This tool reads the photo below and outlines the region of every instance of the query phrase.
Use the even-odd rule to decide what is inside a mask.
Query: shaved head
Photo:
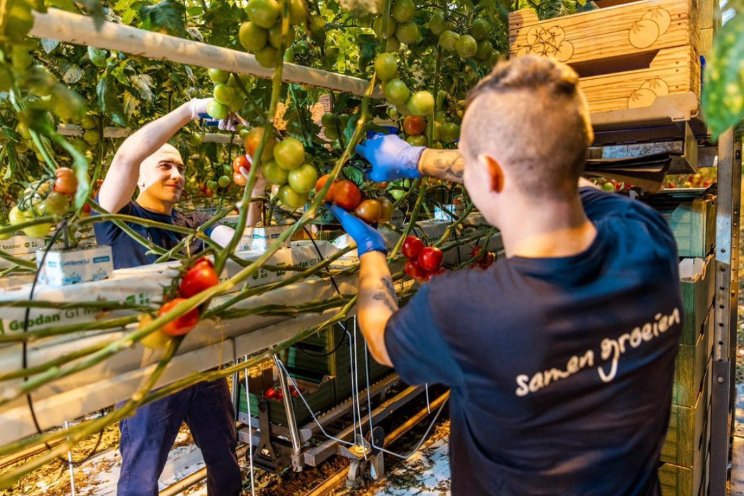
[[[461,146],[467,162],[476,164],[478,156],[483,154],[493,157],[513,179],[515,185],[525,194],[542,199],[564,199],[576,194],[577,183],[585,162],[588,147],[593,139],[586,100],[578,88],[578,76],[570,67],[548,58],[532,56],[526,56],[500,63],[470,92],[464,120]]]

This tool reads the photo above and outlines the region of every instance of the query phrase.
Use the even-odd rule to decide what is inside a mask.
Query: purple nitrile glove
[[[337,205],[330,205],[329,209],[352,239],[357,243],[357,252],[359,257],[366,253],[373,251],[378,251],[383,253],[387,253],[387,248],[383,237],[381,233],[362,220],[356,217]]]
[[[372,169],[367,175],[370,180],[377,182],[382,182],[405,178],[414,179],[421,177],[418,167],[418,162],[425,148],[421,146],[412,146],[394,134],[385,135],[381,134],[376,134],[356,147],[357,152],[370,162]]]

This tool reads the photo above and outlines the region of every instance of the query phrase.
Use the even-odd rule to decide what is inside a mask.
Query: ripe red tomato
[[[198,309],[195,308],[190,311],[170,322],[163,327],[162,330],[165,334],[172,336],[180,336],[188,333],[197,325],[199,318],[199,314]],[[185,298],[176,298],[163,304],[158,312],[158,316],[160,316],[167,313],[174,307],[185,300]]]
[[[241,167],[245,169],[247,173],[250,171],[251,163],[248,158],[244,155],[239,155],[234,158],[232,164],[232,168],[234,172],[241,172]]]
[[[406,237],[402,246],[402,253],[410,260],[416,261],[423,247],[423,243],[418,237],[411,235]]]
[[[443,253],[439,248],[426,246],[422,248],[417,258],[419,266],[426,271],[431,273],[436,272],[440,269],[443,259]]]
[[[268,399],[272,399],[276,398],[277,394],[277,390],[273,387],[271,387],[266,389],[264,393],[264,397]]]
[[[78,182],[74,172],[72,169],[65,167],[61,167],[56,170],[56,178],[53,190],[63,194],[72,195],[76,193]]]
[[[219,283],[219,278],[211,262],[206,262],[200,262],[186,271],[179,286],[179,294],[185,298],[189,298]]]
[[[405,274],[414,279],[419,280],[423,280],[427,278],[427,273],[421,268],[416,260],[406,260],[404,270]]]
[[[320,191],[331,176],[329,174],[325,174],[319,178],[316,182],[315,189],[316,193]],[[333,192],[335,184],[332,184],[329,188],[324,199],[324,202],[333,202]]]
[[[362,194],[360,189],[352,182],[348,180],[341,180],[332,186],[333,190],[333,202],[337,205],[348,211],[354,210],[362,201]]]
[[[485,270],[486,269],[492,265],[495,261],[495,256],[493,252],[487,252],[485,256],[480,260],[479,264],[481,268]]]
[[[376,224],[379,220],[382,214],[382,208],[380,202],[374,199],[368,199],[362,201],[354,210],[355,215],[369,224]]]
[[[421,135],[424,131],[426,127],[426,120],[424,117],[412,115],[404,117],[403,128],[406,134],[410,136],[414,136]]]

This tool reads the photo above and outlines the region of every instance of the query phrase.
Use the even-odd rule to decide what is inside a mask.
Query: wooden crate
[[[662,496],[702,496],[705,489],[703,482],[705,477],[707,458],[704,451],[699,451],[693,467],[683,467],[669,463],[662,463],[658,469],[658,473],[661,485],[661,492]]]
[[[699,198],[689,202],[681,202],[672,212],[662,212],[673,232],[677,245],[679,257],[706,257],[712,250],[715,244],[716,215],[717,201],[716,197],[711,196],[706,198]]]
[[[701,78],[699,54],[698,17],[700,7],[697,0],[644,0],[563,17],[540,21],[533,9],[523,9],[509,14],[510,52],[511,56],[531,54],[553,57],[572,66],[581,77],[580,86],[586,96],[591,112],[602,112],[650,106],[661,96],[691,92],[699,96]]]
[[[682,277],[681,282],[681,291],[683,302],[683,327],[680,344],[691,345],[697,344],[700,333],[704,331],[703,325],[708,317],[709,311],[713,303],[715,295],[714,288],[716,263],[712,256],[705,259],[684,259],[682,264],[692,265],[691,277]]]
[[[695,46],[697,26],[698,0],[644,0],[621,5],[540,21],[534,9],[522,9],[509,14],[509,35],[510,56],[532,54],[550,56],[581,69],[581,63],[616,60],[663,49],[684,46]]]
[[[710,380],[706,373],[706,377],[703,381],[703,386],[693,406],[672,405],[670,415],[670,421],[665,441],[661,453],[661,461],[692,468],[697,452],[706,447],[707,439],[706,431],[710,402],[709,386]]]
[[[703,388],[705,373],[712,350],[712,341],[709,337],[713,329],[713,312],[711,307],[710,317],[706,322],[706,331],[698,336],[698,341],[695,346],[679,345],[678,354],[676,359],[672,401],[674,405],[689,407],[693,406],[700,392]]]

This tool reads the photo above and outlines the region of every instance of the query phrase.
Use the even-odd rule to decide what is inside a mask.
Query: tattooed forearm
[[[383,287],[372,295],[373,300],[382,302],[391,312],[396,312],[398,309],[396,293],[391,280],[384,276],[381,280]]]
[[[448,181],[463,183],[463,177],[464,161],[458,150],[447,150],[427,149],[421,159],[420,168],[423,175],[434,177]]]

